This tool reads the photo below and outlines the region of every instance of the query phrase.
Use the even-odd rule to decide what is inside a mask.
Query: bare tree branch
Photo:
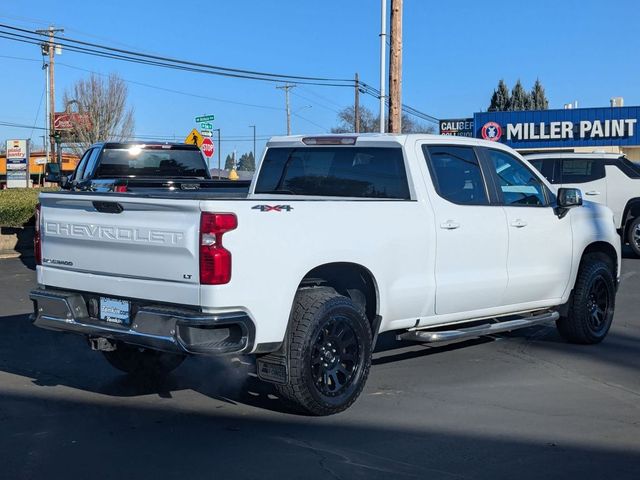
[[[338,114],[339,125],[331,129],[332,133],[353,133],[354,115],[355,110],[354,106],[349,106],[341,110]],[[360,132],[364,133],[379,132],[379,116],[375,115],[371,110],[364,106],[360,106]],[[408,114],[402,113],[402,133],[436,133],[433,126],[423,124],[415,121]]]
[[[133,136],[135,125],[133,108],[127,108],[128,89],[126,83],[116,74],[111,74],[107,79],[92,73],[89,78],[79,81],[69,90],[65,91],[63,101],[65,105],[76,104],[79,117],[83,121],[73,121],[73,129],[72,136],[75,142],[71,147],[75,154],[80,154],[92,144],[99,141],[127,141]]]

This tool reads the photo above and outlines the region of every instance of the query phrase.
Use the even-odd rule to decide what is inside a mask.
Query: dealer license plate
[[[100,319],[107,322],[122,325],[128,325],[130,321],[130,304],[128,301],[104,297],[100,297]]]

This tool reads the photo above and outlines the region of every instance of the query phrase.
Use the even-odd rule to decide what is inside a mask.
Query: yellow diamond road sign
[[[184,143],[198,145],[196,146],[201,147],[204,138],[198,130],[194,128],[187,136]]]

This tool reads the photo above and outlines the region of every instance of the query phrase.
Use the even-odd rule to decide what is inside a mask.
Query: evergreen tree
[[[232,170],[234,167],[234,160],[232,155],[230,154],[229,153],[226,157],[224,170]]]
[[[503,79],[501,79],[496,90],[494,90],[488,111],[505,111],[508,109],[510,96],[508,88]]]
[[[531,101],[530,109],[535,110],[548,110],[548,100],[546,96],[545,90],[540,81],[537,78],[530,95]]]
[[[239,160],[238,165],[238,170],[247,171],[255,171],[255,160],[252,152],[249,152],[242,155]]]
[[[530,102],[530,98],[528,93],[524,89],[519,79],[518,79],[512,90],[508,108],[509,111],[521,111],[529,109]]]

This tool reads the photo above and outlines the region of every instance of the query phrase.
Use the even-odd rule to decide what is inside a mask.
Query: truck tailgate
[[[197,305],[199,301],[199,278],[198,237],[200,209],[198,200],[174,200],[110,195],[70,194],[41,194],[42,266],[39,270],[39,283],[63,288],[174,303]]]

